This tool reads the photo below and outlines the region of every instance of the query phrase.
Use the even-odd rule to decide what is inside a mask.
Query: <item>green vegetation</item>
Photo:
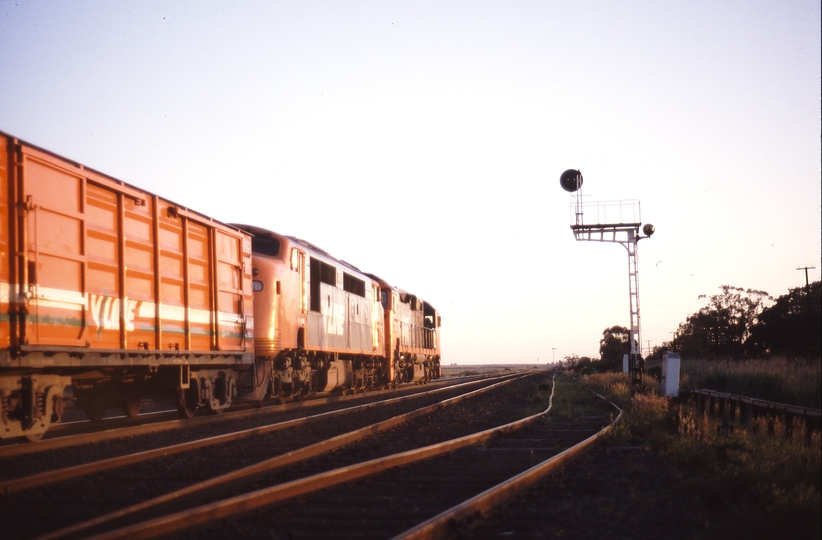
[[[690,405],[671,401],[650,390],[630,397],[628,377],[620,374],[594,374],[583,378],[584,382],[625,408],[624,421],[616,425],[604,442],[610,446],[640,446],[666,457],[676,469],[676,482],[658,489],[674,491],[673,495],[687,502],[687,512],[699,514],[711,538],[819,538],[822,524],[822,456],[819,432],[815,433],[811,445],[805,447],[803,429],[795,429],[792,437],[787,438],[785,426],[777,423],[774,436],[768,436],[764,424],[756,431],[749,426],[730,426],[730,430],[721,430],[719,420],[698,414]]]
[[[600,359],[597,365],[597,371],[621,371],[623,366],[623,356],[630,353],[630,329],[620,326],[614,326],[603,330],[603,336],[600,341]]]
[[[555,380],[556,388],[554,395],[553,406],[550,418],[568,418],[581,415],[602,415],[606,422],[609,415],[615,417],[618,413],[608,404],[592,395],[588,388],[577,379],[564,375],[558,375]]]

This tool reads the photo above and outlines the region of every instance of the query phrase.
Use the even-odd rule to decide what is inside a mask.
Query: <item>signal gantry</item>
[[[577,241],[592,241],[618,243],[627,249],[628,263],[630,322],[630,353],[623,362],[623,371],[631,374],[632,385],[634,389],[641,386],[644,361],[641,356],[640,313],[637,261],[637,245],[640,239],[649,238],[655,231],[655,227],[649,223],[641,225],[640,200],[631,199],[627,200],[583,202],[581,192],[583,181],[581,171],[569,168],[560,175],[560,185],[566,191],[575,195],[571,207],[574,218],[570,227]],[[589,219],[586,224],[586,212]]]

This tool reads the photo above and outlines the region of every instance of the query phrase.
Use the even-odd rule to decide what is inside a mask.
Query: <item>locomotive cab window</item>
[[[280,246],[280,242],[277,238],[258,236],[252,237],[252,249],[253,253],[275,257],[279,254]]]

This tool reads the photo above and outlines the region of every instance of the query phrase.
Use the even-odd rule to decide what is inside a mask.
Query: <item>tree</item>
[[[571,371],[585,375],[593,373],[592,363],[591,358],[584,356],[580,357],[575,354],[565,357],[564,362],[564,367]]]
[[[822,347],[822,310],[820,310],[820,299],[822,295],[822,282],[818,281],[804,287],[791,289],[788,294],[780,296],[774,305],[763,310],[752,329],[746,344],[746,349],[750,355],[773,354],[819,358]]]
[[[630,353],[630,332],[628,328],[620,326],[614,326],[603,330],[603,336],[600,341],[600,369],[603,371],[622,371],[623,355]]]
[[[738,358],[745,354],[744,345],[757,321],[758,316],[773,299],[767,292],[722,285],[720,294],[712,295],[709,299],[708,305],[688,317],[685,322],[680,324],[672,347],[685,355],[700,357],[727,357]],[[707,295],[700,295],[699,299],[704,299]]]

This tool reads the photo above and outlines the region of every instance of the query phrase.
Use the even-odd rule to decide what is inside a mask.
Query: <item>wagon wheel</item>
[[[91,401],[82,404],[80,408],[81,408],[88,418],[92,423],[98,423],[102,421],[104,415],[106,410],[105,406],[97,401]]]
[[[134,399],[127,399],[122,405],[124,413],[130,418],[136,418],[139,413],[141,405],[141,400],[136,398]]]
[[[30,442],[36,442],[40,440],[44,436],[45,432],[46,431],[42,431],[38,433],[27,433],[24,437]]]
[[[178,389],[178,410],[183,418],[191,418],[196,414],[199,404],[199,393],[197,379],[191,379],[189,389]]]

